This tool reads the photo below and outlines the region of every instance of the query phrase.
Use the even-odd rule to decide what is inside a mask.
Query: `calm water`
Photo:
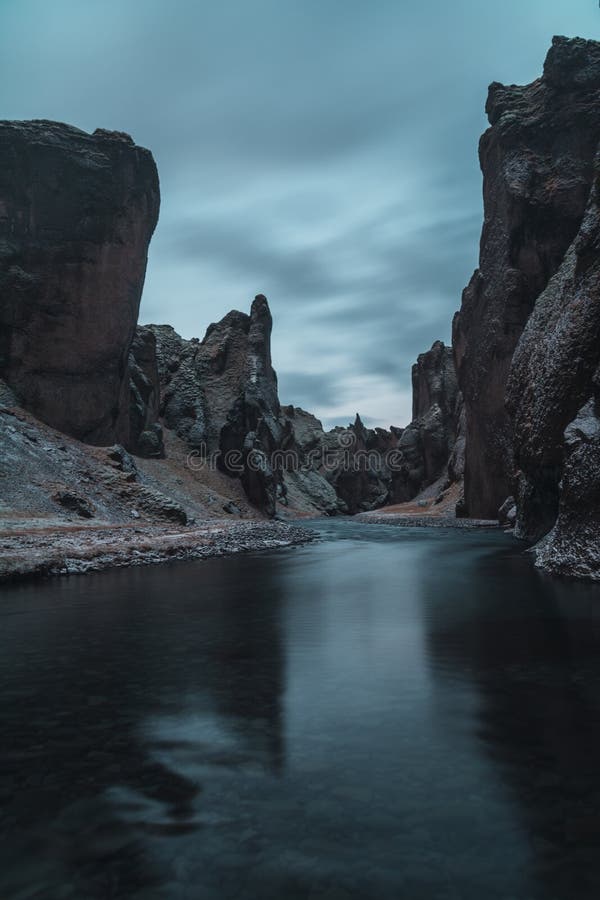
[[[538,574],[505,534],[394,529],[341,522],[319,524],[324,542],[299,549],[57,580],[2,590],[0,609],[0,900],[142,900],[230,900],[387,900],[489,900],[600,897],[600,588],[551,582]]]

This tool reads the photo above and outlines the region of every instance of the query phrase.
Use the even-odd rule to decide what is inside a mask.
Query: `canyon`
[[[551,574],[600,579],[600,160],[600,43],[555,37],[540,78],[526,86],[491,84],[486,107],[490,125],[480,141],[484,214],[479,267],[466,288],[452,327],[452,347],[438,341],[418,357],[412,371],[413,419],[406,427],[367,428],[359,415],[347,426],[327,431],[311,412],[281,402],[271,352],[272,315],[266,296],[256,295],[248,313],[235,310],[207,328],[204,338],[183,339],[169,324],[137,324],[149,244],[159,217],[159,178],[152,155],[123,133],[98,130],[92,134],[48,121],[0,122],[0,517],[12,527],[84,529],[83,519],[98,528],[159,528],[194,529],[209,522],[215,530],[245,520],[264,520],[265,540],[295,540],[294,519],[327,515],[412,513],[501,522],[535,549],[537,564]]]

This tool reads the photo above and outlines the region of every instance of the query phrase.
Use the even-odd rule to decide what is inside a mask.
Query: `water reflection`
[[[567,900],[598,895],[598,810],[600,779],[595,770],[600,722],[599,589],[544,581],[510,539],[500,534],[402,530],[328,521],[320,524],[324,541],[301,549],[54,581],[3,590],[0,668],[0,897],[4,900],[199,900],[400,900]]]
[[[215,768],[258,766],[277,773],[283,765],[282,696],[284,659],[278,615],[278,585],[268,572],[261,572],[260,598],[246,587],[252,580],[252,560],[245,559],[241,575],[236,560],[215,560],[208,573],[183,567],[136,570],[20,587],[4,592],[1,660],[0,813],[0,893],[4,900],[14,897],[145,897],[166,881],[159,854],[148,853],[144,835],[182,835],[204,825],[198,806],[205,780]]]
[[[456,690],[456,679],[477,688],[478,702],[471,726],[473,740],[477,741],[511,790],[532,855],[535,895],[544,898],[590,898],[600,895],[600,770],[597,763],[600,753],[600,591],[595,587],[549,580],[532,568],[528,560],[511,549],[507,552],[475,557],[461,580],[449,579],[443,597],[435,590],[437,575],[424,572],[422,595],[426,609],[428,653],[442,707]],[[464,723],[457,719],[449,727],[460,728]],[[441,562],[452,567],[452,559]]]

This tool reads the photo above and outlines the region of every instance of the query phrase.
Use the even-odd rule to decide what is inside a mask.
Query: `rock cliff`
[[[270,345],[272,320],[266,297],[256,296],[249,315],[234,310],[209,327],[203,340],[183,340],[170,326],[151,325],[142,330],[154,335],[161,394],[159,413],[165,426],[186,442],[195,459],[241,481],[250,503],[271,516],[276,514],[353,512],[384,501],[388,496],[390,473],[384,463],[374,472],[354,459],[380,443],[387,449],[398,442],[391,432],[378,432],[364,428],[359,418],[350,428],[325,432],[317,418],[295,407],[280,407],[276,374],[272,366]]]
[[[140,456],[150,458],[160,458],[164,456],[162,428],[158,421],[160,410],[160,384],[156,351],[156,337],[149,329],[138,326],[134,335],[129,355],[130,394],[129,447],[132,452]]]
[[[600,514],[600,455],[598,414],[600,350],[600,159],[598,155],[594,185],[582,225],[560,268],[537,301],[514,355],[506,400],[515,422],[514,454],[518,470],[518,534],[535,541],[552,529],[558,516],[554,534],[546,543],[543,558],[548,569],[564,571],[571,565],[577,571],[595,566],[600,577],[600,548],[597,525]]]
[[[448,480],[460,480],[462,473],[457,466],[452,476],[448,476],[448,465],[455,446],[460,420],[462,401],[457,382],[452,349],[437,340],[429,351],[420,355],[412,370],[413,406],[413,419],[400,436],[398,448],[402,455],[403,462],[398,472],[394,473],[391,495],[392,502],[399,503],[412,499],[422,490],[442,477]]]
[[[600,138],[600,43],[556,37],[545,61],[543,76],[528,86],[504,86],[495,82],[490,88],[486,109],[491,126],[481,139],[479,153],[483,175],[484,216],[479,267],[464,292],[461,309],[454,320],[453,343],[460,387],[464,396],[466,445],[465,478],[465,501],[470,516],[493,517],[507,496],[512,493],[513,463],[513,422],[505,404],[505,394],[513,353],[536,301],[559,268],[580,227],[592,184],[595,152]]]
[[[234,477],[240,477],[249,500],[270,515],[275,513],[278,494],[281,490],[281,477],[271,466],[272,452],[282,445],[282,432],[276,375],[271,362],[270,342],[272,321],[266,297],[258,294],[252,305],[250,315],[236,311],[229,312],[220,322],[210,325],[203,340],[184,340],[169,326],[149,325],[148,330],[155,336],[162,395],[160,410],[165,425],[186,441],[199,460],[205,458],[207,463]]]
[[[324,431],[321,422],[311,414],[299,408],[284,407],[285,443],[286,453],[292,451],[292,465],[287,465],[284,474],[285,494],[281,501],[284,506],[291,502],[298,505],[298,494],[303,495],[317,508],[328,514],[344,513],[349,514],[373,509],[390,502],[394,469],[399,462],[398,441],[401,429],[366,428],[357,413],[354,422],[345,427],[336,427],[329,431]]]
[[[445,483],[462,478],[462,469],[458,461],[450,476],[448,466],[455,449],[462,405],[454,368],[452,350],[439,342],[419,357],[413,371],[414,421],[405,429],[368,429],[358,415],[353,423],[326,432],[317,417],[297,407],[280,405],[270,346],[272,319],[266,297],[256,296],[249,315],[234,310],[208,329],[204,339],[183,340],[169,325],[150,325],[138,331],[149,331],[156,339],[157,367],[161,389],[160,415],[165,426],[186,442],[191,452],[230,476],[239,478],[250,502],[269,515],[355,513],[414,498],[424,488],[441,479]]]
[[[15,392],[21,404],[43,421],[65,433],[92,443],[129,442],[129,388],[128,355],[135,329],[146,266],[148,246],[157,221],[159,206],[159,182],[151,152],[136,146],[127,134],[98,130],[91,135],[70,126],[48,121],[24,122],[0,122],[0,375]]]

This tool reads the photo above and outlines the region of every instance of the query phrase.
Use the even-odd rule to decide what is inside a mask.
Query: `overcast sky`
[[[477,157],[477,140],[486,123],[483,113],[488,82],[524,83],[538,77],[553,34],[600,38],[600,11],[595,0],[246,0],[0,0],[0,119],[47,118],[68,122],[89,131],[99,127],[126,131],[155,154],[161,180],[162,210],[151,250],[140,321],[170,323],[186,337],[199,336],[231,308],[247,310],[255,293],[266,293],[274,316],[273,359],[279,375],[281,400],[315,411],[328,425],[347,422],[358,411],[370,425],[405,424],[410,418],[410,364],[438,338],[449,341],[452,315],[476,263],[481,222],[481,179]]]

